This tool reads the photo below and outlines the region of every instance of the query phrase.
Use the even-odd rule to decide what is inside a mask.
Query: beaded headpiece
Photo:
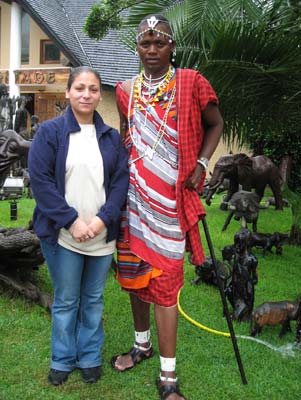
[[[155,26],[159,23],[164,23],[168,25],[169,27],[169,23],[167,21],[161,20],[156,18],[156,16],[150,16],[152,17],[146,19],[148,26],[146,29],[139,33],[138,34],[136,38],[137,40],[138,41],[144,38],[144,34],[147,33],[151,33],[155,32],[159,38],[162,35],[168,38],[170,43],[174,42],[173,35],[163,31],[160,30]]]

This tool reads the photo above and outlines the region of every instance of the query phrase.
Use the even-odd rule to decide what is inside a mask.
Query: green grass
[[[158,399],[154,383],[159,371],[158,350],[155,357],[126,373],[117,373],[109,366],[111,356],[129,349],[133,341],[132,323],[128,296],[121,291],[114,278],[113,272],[110,272],[105,293],[104,323],[106,336],[103,352],[103,376],[99,383],[92,385],[84,385],[78,371],[72,373],[67,383],[61,387],[51,387],[46,380],[49,367],[51,320],[47,312],[4,287],[0,288],[0,400],[86,400],[103,399],[154,400]],[[254,400],[262,399],[285,400],[297,400],[300,390],[301,348],[296,348],[295,357],[284,357],[281,353],[254,342],[238,338],[237,341],[248,384],[242,384],[231,340],[222,336],[206,332],[188,322],[184,317],[179,316],[177,367],[182,392],[191,400],[207,399]],[[294,300],[301,291],[301,248],[284,245],[282,257],[273,254],[262,257],[261,251],[257,250],[259,281],[255,288],[255,307],[264,301],[282,300],[287,299]],[[228,332],[227,324],[222,315],[222,305],[218,290],[214,287],[203,284],[194,287],[189,283],[195,276],[194,268],[185,262],[185,283],[180,299],[183,310],[192,318],[202,324],[223,332]],[[208,210],[207,221],[217,257],[221,259],[221,250],[225,244],[233,244],[233,237],[239,228],[239,222],[232,220],[226,232],[220,232],[227,214],[219,210],[220,197],[216,197]],[[261,211],[258,223],[258,232],[288,232],[291,224],[291,210],[286,208],[282,213],[271,209]],[[12,223],[9,218],[9,201],[0,201],[1,226],[25,226],[32,216],[33,200],[22,199],[18,203],[18,220]],[[259,338],[277,347],[294,343],[295,322],[292,322],[293,333],[289,333],[282,339],[277,338],[281,327],[265,327]],[[47,269],[44,265],[38,273],[40,285],[44,290],[51,292],[51,286]],[[233,323],[237,335],[249,335],[249,323]],[[156,350],[157,346],[154,323],[152,318],[153,342]],[[203,237],[204,246],[208,255],[205,239]]]

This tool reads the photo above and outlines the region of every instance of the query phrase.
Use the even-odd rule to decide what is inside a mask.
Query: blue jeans
[[[107,275],[113,255],[101,256],[88,256],[71,251],[57,244],[53,246],[41,240],[41,247],[48,266],[54,291],[54,302],[52,308],[52,355],[51,368],[62,371],[71,371],[76,368],[91,368],[101,365],[101,350],[104,338],[102,315],[104,302],[103,295]]]

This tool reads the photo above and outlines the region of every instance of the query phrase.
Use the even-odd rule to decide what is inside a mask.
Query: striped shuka
[[[122,287],[129,289],[147,287],[150,279],[159,275],[163,272],[178,274],[182,271],[185,248],[193,252],[193,261],[199,265],[204,259],[198,227],[198,222],[205,212],[197,193],[184,188],[185,182],[194,170],[203,139],[203,128],[201,122],[201,112],[210,101],[217,102],[216,96],[208,81],[195,71],[178,69],[175,77],[171,80],[159,101],[146,109],[145,102],[138,100],[138,105],[129,107],[129,97],[118,82],[116,93],[119,108],[127,119],[129,110],[129,129],[125,141],[129,154],[130,181],[127,206],[121,221],[121,233],[117,244],[118,254],[118,279]],[[169,99],[176,83],[176,94],[164,125],[164,134],[153,155],[140,157],[147,148],[152,148],[156,140],[167,107],[166,94]],[[186,94],[182,100],[182,92]],[[184,109],[188,115],[183,113]]]

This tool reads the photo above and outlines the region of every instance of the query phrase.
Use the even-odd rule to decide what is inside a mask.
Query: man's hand
[[[198,190],[202,177],[204,171],[205,171],[204,167],[200,164],[197,164],[197,165],[194,172],[191,177],[190,176],[186,182],[186,183],[185,187],[190,190]]]

